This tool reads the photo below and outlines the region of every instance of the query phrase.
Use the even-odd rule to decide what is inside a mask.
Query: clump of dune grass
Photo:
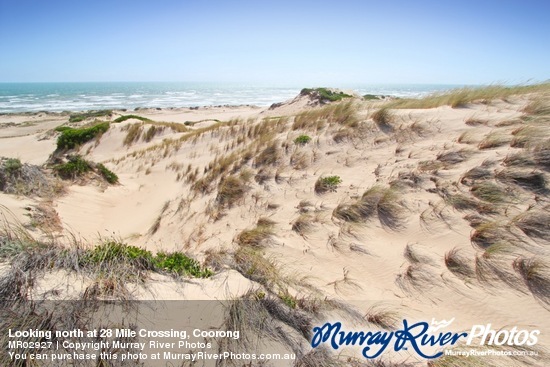
[[[357,105],[351,102],[341,102],[318,108],[316,108],[302,112],[295,116],[292,128],[294,130],[307,130],[320,131],[327,125],[333,125],[333,124],[345,126],[353,128],[358,126],[359,118],[357,115]]]
[[[514,201],[513,191],[507,190],[496,184],[490,181],[483,181],[472,185],[470,190],[473,195],[477,198],[486,202],[495,204],[508,203]]]
[[[266,168],[260,168],[254,177],[254,180],[259,184],[263,184],[268,181],[273,179],[274,175],[272,171]]]
[[[315,183],[314,190],[316,194],[323,194],[329,192],[335,192],[338,187],[342,182],[341,176],[334,175],[329,176],[320,176]]]
[[[236,175],[232,175],[224,178],[220,181],[218,188],[218,192],[216,200],[220,206],[225,207],[231,207],[243,198],[248,189],[247,182],[241,177]]]
[[[533,100],[521,110],[530,117],[537,117],[546,116],[550,115],[550,104],[547,97],[539,97]]]
[[[536,163],[541,168],[547,171],[550,171],[550,140],[540,144],[536,146],[533,150],[533,156]]]
[[[409,243],[405,247],[403,254],[406,259],[412,264],[426,264],[431,262],[431,261],[427,256],[423,255],[418,252],[413,244]]]
[[[486,125],[488,124],[488,121],[472,116],[466,120],[465,119],[465,124],[469,126],[473,126]]]
[[[543,142],[550,133],[549,129],[546,127],[540,126],[527,125],[518,128],[512,132],[513,137],[510,144],[511,147],[522,148],[531,147]]]
[[[447,204],[452,206],[455,209],[461,211],[470,210],[474,210],[486,212],[488,209],[487,205],[469,196],[465,195],[461,193],[455,194],[449,194],[445,195],[444,199]]]
[[[445,167],[445,164],[439,161],[435,160],[426,160],[418,162],[417,168],[419,172],[432,172],[436,171]]]
[[[395,117],[389,108],[385,107],[382,107],[374,113],[371,117],[378,127],[384,132],[390,132],[394,130],[394,125]]]
[[[361,199],[349,204],[340,204],[334,209],[332,214],[333,218],[347,222],[358,223],[366,221],[376,216],[384,227],[391,229],[398,229],[402,227],[405,216],[405,208],[397,189],[391,187],[387,188],[380,186],[373,186],[362,195]]]
[[[351,277],[349,273],[350,273],[349,269],[343,267],[343,277],[336,280],[327,284],[333,286],[336,293],[340,293],[341,294],[356,291],[362,289],[361,285]]]
[[[239,245],[253,247],[257,248],[262,247],[270,240],[275,233],[273,228],[274,224],[263,222],[265,223],[260,223],[255,227],[251,229],[244,230],[237,235],[236,241]]]
[[[309,314],[297,308],[291,308],[280,298],[271,293],[266,293],[260,290],[253,289],[243,296],[229,303],[224,325],[228,330],[240,330],[242,336],[237,340],[227,338],[221,341],[220,349],[244,352],[257,347],[257,343],[263,339],[267,338],[293,352],[300,358],[303,354],[304,344],[310,339],[313,320]],[[326,360],[315,366],[325,366]]]
[[[526,292],[518,276],[513,270],[513,259],[517,256],[515,247],[508,243],[502,242],[490,246],[480,255],[476,255],[475,262],[475,273],[477,280],[483,283],[492,284],[500,282],[504,283],[512,289],[524,293]]]
[[[455,247],[451,250],[445,253],[444,261],[447,268],[450,271],[454,274],[460,277],[464,277],[469,278],[474,276],[474,271],[471,265],[469,260],[461,254],[459,249]]]
[[[408,292],[417,291],[424,292],[435,285],[434,282],[435,277],[433,273],[429,271],[428,267],[420,264],[410,264],[405,270],[405,271],[397,275],[395,282],[404,292]]]
[[[478,148],[482,150],[486,149],[490,149],[500,147],[508,144],[511,142],[512,138],[510,135],[501,131],[494,131],[485,136],[485,138],[478,144]]]
[[[333,140],[337,143],[341,143],[347,141],[352,140],[354,136],[356,133],[353,129],[349,128],[342,128],[335,132],[332,136]]]
[[[460,150],[447,151],[439,153],[436,158],[439,161],[444,163],[448,165],[452,165],[457,164],[463,162],[471,157],[476,152],[470,149],[458,149]]]
[[[482,249],[488,249],[491,245],[500,244],[509,244],[515,241],[514,240],[510,233],[508,229],[504,224],[499,221],[485,221],[476,227],[470,237],[471,242],[477,246]]]
[[[302,236],[304,236],[311,231],[314,227],[314,223],[316,222],[316,218],[312,214],[306,213],[305,214],[301,214],[297,219],[292,222],[292,230]]]
[[[531,210],[518,216],[513,219],[512,223],[528,236],[536,240],[541,240],[547,243],[550,243],[550,207],[546,207],[541,210]]]
[[[546,189],[546,181],[545,176],[542,172],[534,170],[527,170],[512,168],[507,168],[498,172],[495,176],[497,180],[506,184],[514,184],[528,190],[535,192],[544,192]]]
[[[503,162],[502,162],[505,166],[510,167],[524,168],[536,166],[535,158],[532,152],[526,151],[522,151],[507,155]]]
[[[308,167],[309,166],[311,162],[311,158],[309,153],[305,151],[296,150],[291,156],[290,159],[290,164],[294,169],[298,170],[302,170]]]
[[[520,257],[514,261],[514,269],[520,274],[528,288],[535,297],[546,304],[550,304],[550,266],[542,259],[534,257],[530,258]]]
[[[478,136],[479,136],[477,132],[472,130],[468,130],[464,132],[457,138],[457,142],[463,144],[477,144],[479,141]]]
[[[381,304],[377,304],[370,307],[367,311],[364,317],[370,323],[378,326],[385,329],[390,330],[396,327],[401,320],[400,314],[396,311],[392,310],[385,306]]]
[[[278,164],[282,158],[280,149],[276,141],[273,141],[265,148],[262,151],[254,160],[254,167],[263,167],[269,165],[274,166]]]
[[[492,178],[493,172],[487,168],[483,166],[480,166],[472,168],[463,174],[460,180],[461,183],[468,186],[480,181],[486,180]]]
[[[270,289],[273,287],[283,287],[287,283],[284,276],[281,274],[280,267],[273,257],[267,257],[257,248],[250,246],[240,246],[233,255],[234,268],[246,278],[259,283]]]
[[[143,125],[139,123],[128,125],[127,126],[127,132],[123,140],[123,145],[128,146],[132,145],[133,143],[138,141],[142,135]]]

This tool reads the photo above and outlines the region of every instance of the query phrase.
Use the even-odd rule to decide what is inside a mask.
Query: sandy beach
[[[129,280],[114,292],[104,285],[105,275],[53,265],[43,267],[27,292],[41,299],[78,299],[94,290],[96,299],[220,300],[249,297],[251,293],[273,298],[314,319],[313,326],[345,316],[359,315],[361,321],[348,321],[354,326],[392,329],[404,320],[453,320],[452,330],[470,330],[473,325],[490,323],[495,331],[502,328],[539,329],[537,350],[550,348],[550,305],[548,151],[550,97],[547,84],[530,89],[521,87],[461,95],[459,90],[446,99],[440,96],[411,101],[404,99],[368,100],[355,96],[331,102],[311,92],[269,107],[237,106],[164,109],[115,110],[106,115],[69,123],[72,113],[0,114],[0,156],[22,164],[9,172],[5,159],[1,178],[11,173],[14,181],[0,192],[5,237],[19,225],[36,241],[65,248],[91,249],[111,241],[147,250],[151,254],[179,252],[195,260],[212,274],[205,278],[183,275],[184,281],[163,271],[145,271],[140,282]],[[95,126],[106,121],[109,129],[74,147],[59,149],[59,139],[65,132],[60,126],[76,130]],[[442,357],[430,363],[419,358],[412,350],[388,353],[387,366],[462,366]],[[93,164],[91,171],[63,178],[57,167],[76,155]],[[541,358],[514,359],[503,357],[483,366],[544,366],[548,355],[540,352]],[[14,172],[25,167],[44,176],[44,185],[27,190],[28,180]],[[329,300],[342,306],[317,312],[315,303]],[[113,184],[101,175],[98,163],[118,176]],[[4,256],[4,275],[16,266],[9,256]]]

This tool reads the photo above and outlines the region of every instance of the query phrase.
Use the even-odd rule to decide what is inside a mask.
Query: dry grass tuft
[[[470,191],[477,198],[484,201],[489,203],[496,204],[509,203],[514,201],[514,197],[512,192],[510,190],[502,188],[502,187],[492,182],[488,181],[483,181],[479,183],[473,184]]]
[[[241,200],[244,196],[248,189],[246,181],[240,176],[235,175],[231,175],[226,177],[220,181],[218,189],[218,193],[216,199],[219,205],[223,207],[231,207]]]
[[[263,167],[269,165],[274,166],[280,163],[282,157],[280,149],[276,141],[273,141],[258,155],[254,161],[254,167]]]
[[[501,131],[494,131],[485,136],[485,138],[478,144],[478,148],[482,150],[486,149],[490,149],[500,147],[508,144],[512,141],[512,137],[508,134]]]
[[[236,241],[239,245],[244,246],[259,248],[264,246],[268,243],[271,238],[275,233],[273,229],[273,224],[262,225],[258,225],[252,229],[244,230],[237,235]]]
[[[370,323],[378,326],[384,329],[390,330],[395,328],[402,319],[398,312],[389,309],[380,304],[371,306],[367,311],[365,315],[365,319]]]
[[[469,186],[473,184],[478,181],[486,180],[492,178],[493,174],[491,170],[483,166],[478,166],[480,167],[475,167],[469,170],[463,174],[460,180],[460,183]]]
[[[514,184],[528,190],[535,192],[544,192],[546,189],[546,181],[545,176],[542,172],[534,170],[525,170],[513,168],[507,168],[498,172],[495,177],[500,181],[506,184]]]
[[[513,219],[512,223],[528,236],[536,240],[541,240],[546,243],[550,243],[550,207],[546,207],[541,210],[531,210]]]
[[[513,265],[515,270],[520,274],[528,288],[534,296],[536,298],[547,305],[550,305],[550,266],[540,258],[525,258],[521,257],[516,259]]]
[[[508,246],[513,247],[513,244],[519,244],[513,235],[509,231],[508,227],[500,221],[485,221],[477,226],[470,237],[471,242],[480,248],[484,250],[488,249],[490,246],[497,245]]]
[[[444,261],[447,268],[450,271],[454,274],[460,277],[470,278],[474,276],[474,271],[470,264],[469,260],[461,254],[459,249],[455,247],[451,250],[445,253]]]
[[[447,165],[452,165],[457,164],[463,162],[468,159],[475,154],[475,151],[470,149],[461,149],[459,150],[449,151],[443,152],[438,154],[436,159],[441,162],[445,163]]]
[[[393,125],[395,121],[395,117],[389,108],[383,107],[375,112],[371,117],[381,131],[387,133],[391,132],[395,129]]]
[[[299,235],[304,236],[314,228],[315,218],[313,215],[309,214],[301,214],[297,219],[292,222],[292,230],[299,234]]]
[[[377,215],[380,222],[384,227],[395,230],[400,229],[403,225],[403,221],[405,218],[405,209],[400,196],[396,188],[386,188],[379,186],[374,186],[365,192],[360,200],[350,204],[340,204],[334,209],[332,214],[333,218],[347,222],[358,223],[366,221]]]
[[[474,126],[487,125],[489,121],[477,118],[476,118],[472,116],[465,121],[465,124],[469,126]]]

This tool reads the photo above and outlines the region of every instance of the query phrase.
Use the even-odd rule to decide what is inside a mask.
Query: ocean
[[[162,108],[228,105],[245,105],[268,106],[273,103],[286,101],[296,96],[304,86],[293,86],[281,87],[253,85],[201,83],[137,82],[106,82],[104,83],[0,83],[0,113],[10,113],[48,111],[55,112],[106,109],[134,109],[138,107],[158,107]],[[355,85],[333,86],[345,90],[351,90],[362,95],[366,94],[387,95],[399,97],[419,97],[432,93],[462,87],[462,85],[446,85],[413,84],[409,85]]]

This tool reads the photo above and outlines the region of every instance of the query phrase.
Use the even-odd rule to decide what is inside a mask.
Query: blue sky
[[[382,1],[299,1],[236,1],[162,0],[154,1],[126,0],[60,1],[0,0],[0,82],[99,81],[159,81],[238,82],[268,84],[336,85],[355,83],[426,83],[449,84],[519,83],[550,80],[550,1]]]

